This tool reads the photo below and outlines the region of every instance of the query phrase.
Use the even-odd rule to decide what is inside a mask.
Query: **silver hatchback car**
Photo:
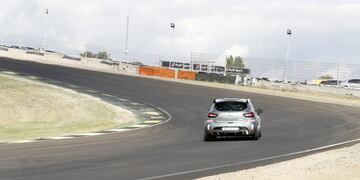
[[[261,109],[255,109],[255,108],[250,99],[232,98],[224,98],[220,99],[215,99],[212,106],[209,111],[206,118],[205,125],[204,140],[207,141],[214,140],[218,137],[231,136],[241,136],[250,137],[255,140],[259,139],[261,136],[261,119],[259,115],[264,111]]]
[[[347,80],[341,83],[340,86],[340,87],[354,89],[360,89],[360,79],[351,79]]]

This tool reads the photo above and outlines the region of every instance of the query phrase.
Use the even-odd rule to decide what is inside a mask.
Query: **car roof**
[[[214,99],[213,103],[227,102],[231,101],[229,102],[233,101],[247,103],[251,102],[250,101],[250,99],[244,98],[240,98],[235,97],[231,98],[222,98]]]

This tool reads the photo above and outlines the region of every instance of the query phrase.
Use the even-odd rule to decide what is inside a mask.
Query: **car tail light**
[[[208,118],[215,118],[219,115],[218,114],[209,112],[208,114]]]
[[[245,113],[244,116],[248,118],[255,117],[255,113],[253,112],[247,112],[249,113]]]

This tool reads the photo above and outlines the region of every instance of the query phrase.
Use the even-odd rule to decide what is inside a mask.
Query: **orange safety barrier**
[[[177,76],[178,79],[184,79],[195,80],[196,74],[198,73],[191,71],[187,71],[179,70]]]
[[[151,76],[158,76],[162,77],[175,78],[175,70],[165,68],[150,66],[140,66],[139,69],[139,74]]]

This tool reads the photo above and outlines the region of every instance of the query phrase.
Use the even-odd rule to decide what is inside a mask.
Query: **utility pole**
[[[125,54],[128,54],[129,50],[128,49],[128,39],[129,27],[130,19],[130,15],[128,15],[126,19],[127,20],[126,27],[125,43]]]
[[[44,30],[43,45],[43,49],[45,53],[46,50],[46,45],[47,31],[48,18],[49,10],[47,9],[44,10],[45,16],[45,26]]]
[[[288,57],[290,49],[291,41],[291,35],[292,33],[290,29],[287,29],[287,34],[289,37],[289,39],[287,49],[285,60],[285,63],[283,71],[282,80],[284,82],[285,82],[286,70],[288,61]]]

